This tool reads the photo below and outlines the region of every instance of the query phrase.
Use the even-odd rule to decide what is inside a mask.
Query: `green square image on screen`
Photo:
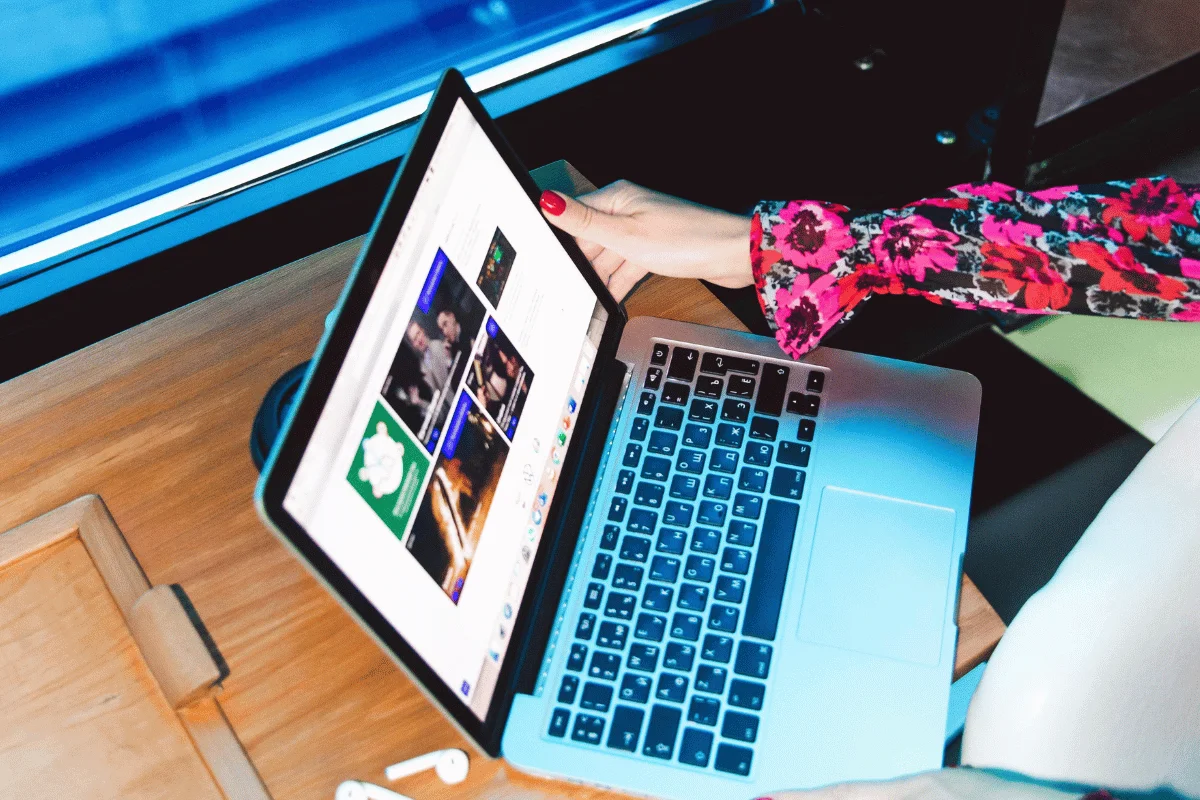
[[[430,461],[420,444],[384,406],[377,401],[346,478],[377,515],[401,541],[418,504],[419,493],[430,465]]]

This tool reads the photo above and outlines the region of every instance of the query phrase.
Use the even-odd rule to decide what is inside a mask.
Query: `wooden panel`
[[[101,492],[146,572],[155,583],[183,583],[232,670],[220,702],[272,794],[278,798],[330,798],[338,782],[350,777],[383,782],[383,766],[439,746],[470,747],[257,519],[251,498],[257,475],[249,458],[247,435],[260,400],[277,376],[310,356],[361,242],[356,239],[246,282],[109,339],[0,386],[0,530],[88,491]],[[504,763],[474,756],[469,781],[455,788],[442,787],[432,775],[410,778],[396,788],[419,797],[602,797],[605,793],[515,775]],[[697,282],[651,279],[628,302],[629,311],[741,328],[734,317]],[[959,666],[979,659],[960,645]]]

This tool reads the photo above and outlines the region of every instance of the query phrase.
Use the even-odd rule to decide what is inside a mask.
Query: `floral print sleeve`
[[[835,203],[816,201],[764,201],[757,206],[752,220],[751,257],[761,304],[783,350],[797,357],[816,346],[824,334],[871,294],[907,294],[955,307],[1039,314],[1081,313],[1163,320],[1200,321],[1200,186],[1181,186],[1168,177],[1084,186],[1066,186],[1027,193],[999,183],[952,186],[945,194],[881,212],[856,212]]]

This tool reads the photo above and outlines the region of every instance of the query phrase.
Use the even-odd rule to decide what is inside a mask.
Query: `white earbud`
[[[352,780],[348,780],[341,783],[337,788],[335,795],[335,800],[412,800],[410,798],[385,788],[373,784]]]
[[[388,780],[394,781],[433,768],[441,781],[447,784],[458,784],[466,779],[469,767],[468,755],[460,749],[446,749],[433,752],[386,767],[385,774]]]

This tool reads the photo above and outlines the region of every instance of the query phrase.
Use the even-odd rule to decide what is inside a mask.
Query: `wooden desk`
[[[310,357],[361,242],[353,240],[224,291],[87,348],[0,386],[0,530],[5,530],[83,494],[95,491],[103,497],[152,583],[182,583],[232,669],[220,702],[276,800],[330,800],[339,781],[352,777],[386,784],[381,770],[389,763],[438,747],[467,744],[259,521],[251,500],[257,474],[248,455],[248,435],[257,406],[274,380],[288,368]],[[607,793],[522,776],[502,762],[473,755],[469,781],[453,789],[442,786],[431,773],[394,786],[415,797],[598,798]],[[645,284],[629,302],[630,315],[649,314],[740,328],[736,319],[696,281],[657,280]],[[960,613],[959,674],[985,658],[1003,631],[1003,624],[968,579],[964,581]]]

